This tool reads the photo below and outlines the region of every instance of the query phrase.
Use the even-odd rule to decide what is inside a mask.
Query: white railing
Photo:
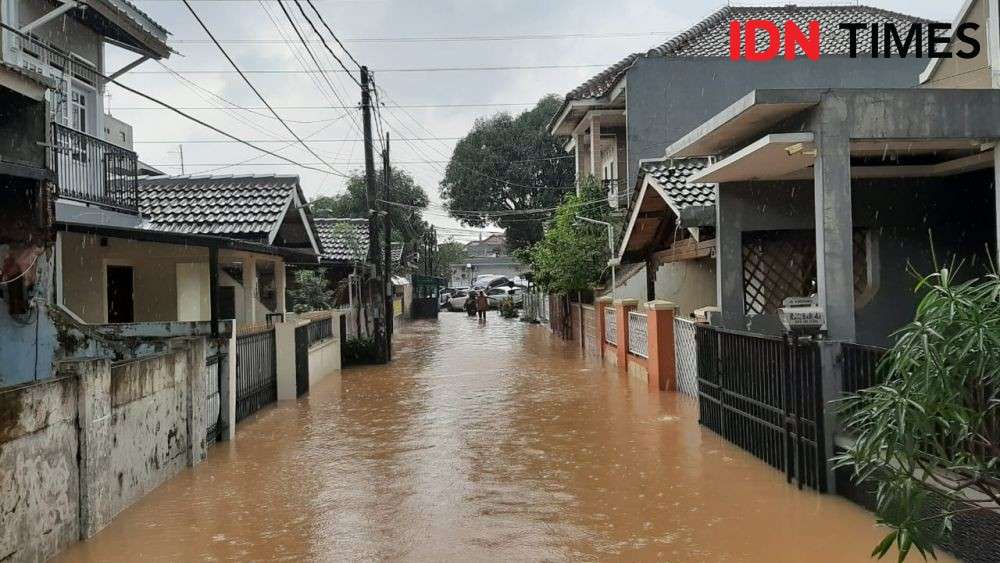
[[[605,324],[605,341],[610,344],[617,345],[617,318],[615,308],[604,308]]]
[[[628,333],[628,349],[630,353],[644,358],[648,358],[648,323],[646,314],[634,312],[629,312],[628,319],[629,332]]]
[[[679,391],[693,397],[698,397],[697,370],[697,348],[695,334],[695,324],[691,321],[680,318],[674,318],[674,327],[677,382]]]

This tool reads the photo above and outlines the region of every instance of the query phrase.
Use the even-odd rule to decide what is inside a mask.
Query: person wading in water
[[[477,315],[477,292],[475,292],[470,290],[466,298],[464,307],[469,317],[473,317]]]
[[[489,305],[487,297],[485,291],[479,291],[476,297],[476,305],[480,321],[486,321],[486,314]]]

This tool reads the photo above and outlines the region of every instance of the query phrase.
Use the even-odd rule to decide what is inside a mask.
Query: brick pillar
[[[617,323],[617,333],[616,337],[617,353],[617,359],[619,370],[628,370],[628,348],[629,344],[628,321],[628,313],[636,309],[638,305],[638,300],[634,299],[622,299],[615,302]]]
[[[674,333],[674,318],[676,305],[666,301],[652,301],[646,303],[648,328],[647,333],[648,371],[650,387],[654,386],[660,390],[673,391],[677,390],[676,373],[676,363]]]
[[[605,320],[605,309],[612,306],[613,300],[609,297],[601,297],[595,301],[595,313],[596,317],[595,322],[596,336],[599,354],[602,359],[605,355],[605,337],[606,333]]]

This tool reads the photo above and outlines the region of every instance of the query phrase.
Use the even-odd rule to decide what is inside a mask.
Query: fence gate
[[[309,392],[309,349],[312,338],[310,329],[316,321],[312,323],[298,327],[295,329],[295,352],[296,374],[296,396],[300,397]],[[326,319],[327,324],[331,322],[331,319]]]
[[[241,421],[265,406],[277,401],[276,350],[274,328],[237,336],[236,422]]]
[[[713,431],[778,469],[786,472],[788,481],[796,480],[800,488],[807,486],[826,493],[827,481],[823,423],[822,374],[818,344],[794,344],[778,338],[729,331],[697,324],[696,337],[700,422]]]
[[[227,367],[228,346],[225,341],[209,339],[206,354],[206,366],[204,372],[207,410],[206,417],[207,444],[214,443],[223,429],[221,422],[221,398],[219,384],[222,378],[223,372]]]

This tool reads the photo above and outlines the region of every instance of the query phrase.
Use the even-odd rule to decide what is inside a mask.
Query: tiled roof
[[[678,211],[688,207],[699,206],[710,206],[715,204],[715,186],[711,184],[688,184],[688,178],[708,165],[704,159],[681,159],[642,163],[639,174],[641,179],[646,175],[652,176],[670,200],[671,205]]]
[[[322,259],[337,262],[363,262],[367,260],[369,249],[369,228],[367,219],[343,218],[316,218],[315,222],[318,235],[323,251]]]
[[[299,186],[299,178],[295,176],[266,175],[228,176],[166,176],[140,179],[140,212],[146,218],[145,228],[168,232],[218,235],[266,237],[277,228]]]
[[[810,20],[820,21],[822,42],[821,53],[825,55],[845,55],[849,53],[848,32],[838,28],[839,24],[845,21],[869,24],[874,23],[892,23],[901,27],[917,22],[928,22],[921,18],[868,6],[802,6],[788,5],[769,7],[724,7],[684,32],[645,53],[633,53],[570,92],[567,96],[568,101],[602,97],[610,91],[639,57],[729,57],[729,23],[734,20],[743,22],[753,19],[762,19],[780,22],[792,20],[805,30]],[[871,53],[870,34],[862,32],[858,34],[858,53]],[[766,45],[766,35],[762,35],[757,44],[762,48]]]
[[[133,3],[128,0],[103,0],[104,3],[116,11],[124,15],[145,31],[165,42],[170,34],[167,30],[155,21],[147,14],[141,10]]]

